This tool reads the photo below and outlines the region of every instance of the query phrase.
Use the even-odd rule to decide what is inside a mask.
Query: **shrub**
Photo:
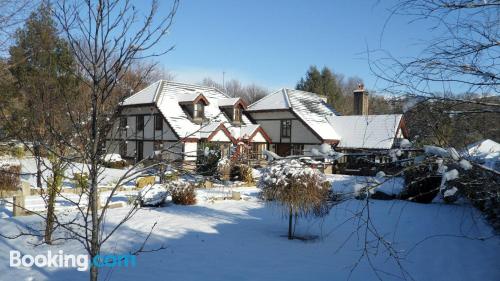
[[[148,185],[152,185],[155,184],[156,178],[155,176],[148,176],[144,177],[141,177],[137,178],[136,183],[136,187],[139,188],[143,188]]]
[[[20,184],[20,177],[21,167],[18,165],[5,165],[0,167],[0,191],[15,191],[19,188]]]
[[[183,205],[192,205],[196,203],[196,199],[195,184],[176,181],[169,184],[169,188],[172,198],[172,202],[176,204]]]
[[[254,183],[253,174],[252,168],[249,166],[245,164],[236,163],[232,162],[230,168],[230,176],[231,180],[237,180],[250,184]]]
[[[218,171],[218,163],[221,158],[221,154],[220,150],[216,145],[212,144],[204,144],[200,146],[204,148],[198,151],[196,166],[196,170],[197,174],[204,176],[211,176],[215,175]]]
[[[11,155],[17,158],[23,158],[25,155],[24,145],[15,145],[11,150]]]
[[[75,185],[75,187],[80,189],[82,190],[86,190],[88,187],[88,174],[86,173],[74,173],[73,176],[73,181]]]
[[[330,182],[324,179],[323,175],[316,170],[304,166],[299,162],[295,160],[289,161],[280,161],[266,169],[261,177],[259,185],[262,189],[262,198],[268,202],[277,202],[283,209],[283,214],[289,217],[288,239],[294,239],[292,228],[293,222],[293,217],[296,221],[300,217],[315,216],[320,217],[328,214],[330,207],[329,201],[330,197]]]
[[[122,169],[128,166],[128,162],[125,160],[119,160],[121,161],[105,162],[104,161],[104,166],[108,168],[118,169]]]

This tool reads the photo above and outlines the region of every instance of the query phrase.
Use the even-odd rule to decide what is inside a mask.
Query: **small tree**
[[[328,203],[330,191],[330,183],[326,181],[320,172],[311,168],[305,167],[299,162],[295,160],[288,161],[282,160],[270,166],[264,173],[261,178],[259,185],[262,189],[262,197],[268,202],[275,202],[282,207],[284,216],[288,216],[289,221],[288,232],[288,239],[294,239],[293,231],[294,217],[296,222],[299,217],[315,216],[320,217],[325,216],[329,211],[330,207]]]

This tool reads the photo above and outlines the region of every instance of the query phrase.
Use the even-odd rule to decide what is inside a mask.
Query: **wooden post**
[[[13,216],[21,216],[26,214],[25,209],[25,197],[21,194],[22,195],[17,195],[13,197]]]

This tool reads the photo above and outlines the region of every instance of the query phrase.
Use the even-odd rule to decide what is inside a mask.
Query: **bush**
[[[294,239],[292,228],[293,222],[293,218],[312,216],[321,217],[327,215],[330,209],[330,204],[331,184],[325,179],[321,173],[316,170],[306,167],[296,160],[290,161],[280,161],[266,169],[261,178],[259,185],[262,189],[262,198],[269,202],[275,201],[282,206],[284,215],[288,216],[289,222],[288,239]]]
[[[25,155],[24,145],[17,145],[13,147],[11,151],[11,155],[17,158],[23,158]]]
[[[176,181],[178,182],[173,182],[169,184],[169,187],[172,198],[172,202],[175,204],[184,205],[192,205],[196,203],[196,199],[195,184],[191,183],[180,182]]]
[[[204,176],[211,176],[215,175],[218,171],[218,163],[221,157],[221,153],[219,148],[213,144],[202,144],[203,149],[198,151],[196,166],[196,170],[197,174]]]
[[[74,173],[73,176],[73,181],[75,185],[75,187],[80,189],[82,190],[86,190],[88,187],[88,174],[86,173]]]
[[[0,167],[0,191],[17,191],[20,185],[20,177],[21,167],[18,165],[6,165]]]
[[[127,167],[128,166],[128,162],[125,160],[119,160],[121,161],[105,162],[104,161],[104,166],[108,168],[118,169],[122,169]]]
[[[252,168],[249,166],[245,164],[233,163],[231,163],[230,171],[230,176],[231,180],[237,180],[250,184],[254,183],[253,174]]]

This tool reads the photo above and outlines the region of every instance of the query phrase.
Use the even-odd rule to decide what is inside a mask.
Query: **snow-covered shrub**
[[[140,190],[139,193],[139,198],[140,206],[150,206],[154,207],[162,205],[166,200],[168,195],[168,191],[164,185],[158,184],[155,184],[151,185],[147,185]]]
[[[231,174],[231,180],[237,180],[250,184],[254,183],[253,174],[253,169],[248,165],[240,163],[233,163],[232,162],[230,176]]]
[[[197,174],[205,176],[213,176],[217,174],[218,170],[218,164],[221,158],[221,153],[220,149],[216,144],[206,143],[199,146],[203,148],[198,151],[196,166],[196,170]]]
[[[121,169],[122,169],[128,166],[128,162],[122,159],[120,154],[112,153],[113,154],[108,154],[104,155],[103,160],[104,166],[108,168]]]
[[[195,192],[196,185],[193,183],[181,181],[176,181],[168,184],[168,188],[171,194],[173,203],[181,205],[192,205],[196,203],[196,190]]]
[[[261,176],[259,186],[262,190],[262,198],[268,202],[278,203],[283,209],[283,214],[289,217],[289,225],[288,238],[293,240],[292,227],[292,222],[294,217],[308,216],[312,215],[317,216],[323,216],[327,214],[330,208],[329,199],[331,185],[320,172],[311,168],[303,166],[299,161],[293,160],[290,161],[282,160],[268,167]]]
[[[217,172],[221,178],[225,180],[229,180],[230,179],[231,167],[232,166],[231,161],[227,158],[223,158],[219,160],[217,164]]]

